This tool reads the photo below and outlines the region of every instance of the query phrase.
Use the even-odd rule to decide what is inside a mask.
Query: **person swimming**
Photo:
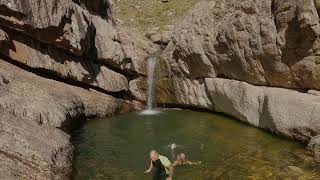
[[[178,154],[177,158],[172,164],[173,167],[185,165],[199,165],[203,162],[199,161],[196,162],[188,160],[185,154],[183,153],[179,153],[181,154]]]
[[[172,143],[172,144],[166,146],[166,148],[170,149],[171,153],[171,159],[173,162],[176,158],[176,149],[181,148],[181,149],[185,147],[181,145],[177,145],[176,143]]]
[[[167,157],[160,155],[156,150],[152,150],[151,152],[150,150],[150,165],[149,169],[145,171],[146,174],[150,173],[153,169],[153,180],[172,180],[173,171],[173,167],[170,161]]]

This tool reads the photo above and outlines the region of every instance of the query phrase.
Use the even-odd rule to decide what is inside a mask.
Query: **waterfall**
[[[157,110],[155,106],[156,104],[156,76],[155,74],[157,62],[157,57],[155,56],[150,56],[148,59],[148,78],[147,82],[148,84],[147,103],[147,110],[146,110],[140,113],[143,115],[152,115],[160,113],[162,111]]]
[[[148,89],[147,106],[148,110],[150,110],[154,109],[154,105],[156,104],[155,100],[156,92],[155,93],[156,89],[155,75],[156,61],[156,57],[154,56],[152,56],[148,58],[148,82],[147,80],[148,85]]]

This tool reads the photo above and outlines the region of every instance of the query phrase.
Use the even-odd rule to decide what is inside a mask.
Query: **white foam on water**
[[[148,109],[146,110],[142,111],[141,110],[140,115],[155,115],[161,113],[161,110],[153,109]]]

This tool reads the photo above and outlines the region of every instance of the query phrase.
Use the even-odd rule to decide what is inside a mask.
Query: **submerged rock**
[[[295,166],[288,166],[287,168],[287,172],[290,176],[291,175],[297,176],[303,174],[303,172],[299,167]]]

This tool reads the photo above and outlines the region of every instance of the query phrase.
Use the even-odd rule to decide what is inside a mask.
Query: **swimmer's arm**
[[[152,161],[150,161],[150,165],[148,170],[145,171],[145,173],[150,173],[153,167]]]
[[[187,161],[186,164],[191,165],[199,165],[203,162],[199,161],[195,162],[189,161]]]
[[[178,164],[177,160],[176,162],[175,160],[172,164],[172,167],[176,167]]]

